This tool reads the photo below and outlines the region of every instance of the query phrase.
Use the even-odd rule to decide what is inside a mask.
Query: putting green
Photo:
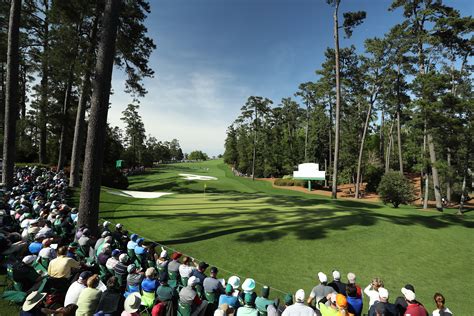
[[[272,188],[270,183],[233,176],[229,168],[219,159],[210,162],[173,164],[161,166],[144,175],[130,177],[129,190],[175,193],[154,199],[139,199],[109,194],[105,188],[101,196],[101,217],[116,223],[120,222],[129,230],[219,267],[226,278],[231,272],[244,277],[251,277],[276,289],[289,293],[303,287],[307,294],[315,284],[317,271],[324,271],[329,277],[333,269],[339,269],[344,277],[350,271],[356,273],[358,283],[364,288],[375,275],[381,277],[390,293],[391,302],[401,294],[399,289],[407,283],[415,284],[417,298],[431,311],[435,308],[431,298],[435,292],[442,292],[447,299],[447,305],[457,315],[469,315],[471,311],[466,298],[473,288],[472,260],[474,256],[472,242],[474,219],[471,212],[460,218],[452,214],[442,214],[432,211],[423,211],[407,206],[396,209],[380,204],[343,200],[331,200],[325,197]],[[212,181],[187,180],[178,174],[184,174],[217,177]],[[283,296],[274,291],[273,296]]]

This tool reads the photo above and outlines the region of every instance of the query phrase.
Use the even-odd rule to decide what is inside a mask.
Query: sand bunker
[[[219,180],[215,177],[209,176],[205,176],[189,174],[178,174],[183,177],[184,177],[185,180],[200,180],[204,181],[215,180]]]
[[[171,194],[173,193],[157,192],[151,192],[139,191],[119,190],[113,191],[111,190],[107,190],[108,193],[116,195],[125,197],[138,198],[158,198],[162,196]]]

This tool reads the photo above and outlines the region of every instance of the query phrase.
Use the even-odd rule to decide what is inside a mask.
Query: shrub
[[[104,169],[102,176],[102,185],[118,189],[127,189],[128,185],[129,185],[127,177],[120,171],[118,169],[112,168],[106,168],[108,169]]]
[[[290,175],[285,175],[281,178],[284,179],[292,179],[294,178]]]
[[[377,191],[384,204],[391,203],[396,209],[401,204],[407,204],[413,200],[413,193],[414,189],[412,185],[408,179],[403,175],[398,172],[390,172],[383,175],[379,185]]]
[[[367,192],[376,192],[379,184],[384,173],[384,170],[380,167],[369,165],[365,173],[366,181],[367,182],[366,189]]]
[[[306,181],[301,180],[287,179],[277,179],[274,181],[274,185],[279,186],[299,186],[304,187],[306,182]]]

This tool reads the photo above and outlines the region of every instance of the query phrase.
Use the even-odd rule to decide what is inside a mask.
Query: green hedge
[[[304,187],[306,182],[306,181],[301,180],[287,179],[277,179],[274,181],[274,185],[279,186],[299,186]]]

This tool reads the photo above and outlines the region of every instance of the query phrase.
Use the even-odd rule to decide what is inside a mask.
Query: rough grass
[[[146,174],[129,178],[131,190],[175,192],[175,194],[155,199],[137,199],[120,197],[102,191],[101,218],[124,224],[129,230],[219,267],[225,277],[232,273],[252,278],[288,293],[302,287],[308,293],[315,284],[317,271],[325,271],[329,276],[333,269],[339,269],[344,276],[350,271],[355,272],[362,287],[367,285],[372,277],[378,276],[383,278],[393,301],[405,283],[415,284],[417,296],[430,312],[434,307],[431,296],[438,291],[445,294],[449,308],[458,315],[470,315],[470,309],[465,299],[473,288],[472,261],[473,257],[472,237],[474,222],[471,212],[461,218],[454,215],[420,210],[406,206],[396,209],[381,204],[339,200],[334,201],[329,198],[273,188],[267,182],[235,177],[220,160],[199,163],[164,165]],[[182,181],[179,172],[218,177],[218,181]],[[274,291],[275,296],[282,294]],[[204,183],[207,187],[204,195]]]

